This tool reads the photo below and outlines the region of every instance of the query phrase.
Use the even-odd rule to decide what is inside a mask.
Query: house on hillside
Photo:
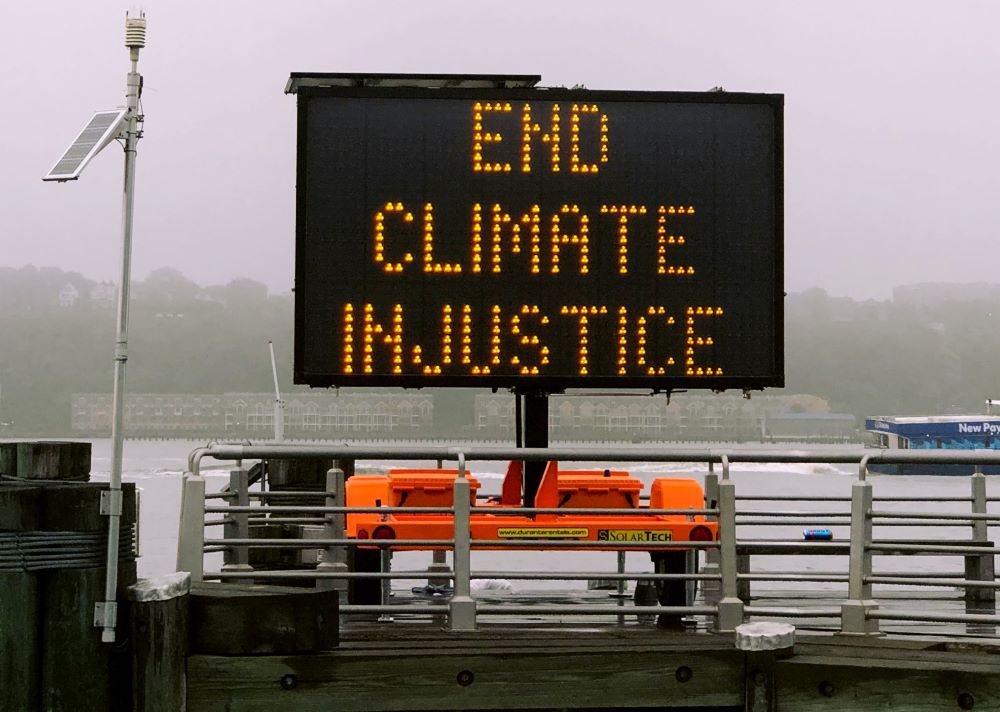
[[[117,289],[115,284],[111,282],[101,282],[91,288],[89,295],[90,304],[95,308],[100,309],[109,309],[115,306],[117,298]]]
[[[66,283],[58,294],[58,302],[60,307],[71,307],[76,303],[79,298],[80,294],[79,290],[71,283]]]

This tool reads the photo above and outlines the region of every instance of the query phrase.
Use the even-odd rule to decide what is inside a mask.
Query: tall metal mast
[[[145,46],[146,21],[142,13],[138,18],[126,17],[126,45],[130,53],[131,69],[127,76],[126,105],[127,109],[124,137],[125,162],[122,213],[122,241],[114,365],[114,379],[112,425],[112,447],[110,489],[105,513],[109,516],[107,551],[107,572],[104,604],[99,603],[95,612],[95,624],[103,629],[101,639],[105,642],[114,642],[117,613],[116,595],[118,575],[118,551],[122,505],[121,484],[124,431],[124,401],[127,352],[129,299],[135,167],[137,143],[140,137],[139,99],[142,87],[142,79],[137,67],[140,49]]]

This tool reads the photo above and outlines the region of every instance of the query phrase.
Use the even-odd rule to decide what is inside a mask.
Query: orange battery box
[[[345,486],[348,506],[359,507],[390,506],[390,492],[385,475],[354,475],[346,479]]]
[[[651,509],[705,509],[704,491],[696,480],[684,478],[656,478],[652,485],[649,505]],[[704,517],[698,514],[698,521],[702,521]]]
[[[453,503],[453,488],[458,470],[443,470],[395,469],[389,471],[387,477],[391,498],[390,506],[435,507],[450,507]],[[470,485],[470,501],[474,506],[477,492],[481,485],[479,481],[467,475]]]
[[[559,470],[557,482],[558,498],[558,506],[564,508],[637,508],[639,504],[639,495],[644,485],[624,471],[600,470]]]

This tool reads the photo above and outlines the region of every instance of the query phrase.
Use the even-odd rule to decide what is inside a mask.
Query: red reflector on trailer
[[[358,530],[357,534],[357,538],[360,539],[367,539],[369,538],[369,534],[367,530],[362,528]]]
[[[396,539],[396,534],[393,528],[385,525],[379,525],[373,530],[372,539],[378,540],[383,539]]]
[[[711,530],[707,527],[699,525],[693,528],[690,533],[690,540],[702,542],[705,541],[713,541],[713,536]]]

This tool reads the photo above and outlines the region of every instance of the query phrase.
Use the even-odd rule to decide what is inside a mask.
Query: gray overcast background
[[[1000,3],[899,1],[777,2],[538,2],[207,2],[151,0],[143,5],[150,26],[139,69],[144,75],[145,138],[139,143],[133,276],[140,278],[159,266],[174,266],[199,283],[221,283],[245,275],[283,291],[293,286],[295,99],[281,91],[290,71],[540,73],[544,84],[609,89],[704,90],[720,85],[731,91],[778,92],[786,94],[786,289],[796,291],[813,286],[855,298],[886,297],[895,284],[925,281],[996,281],[1000,43]],[[0,146],[0,266],[52,265],[101,279],[115,279],[119,257],[121,151],[113,145],[95,160],[78,183],[44,185],[40,179],[94,111],[123,104],[127,54],[123,44],[125,3],[102,0],[5,3],[0,8]]]

